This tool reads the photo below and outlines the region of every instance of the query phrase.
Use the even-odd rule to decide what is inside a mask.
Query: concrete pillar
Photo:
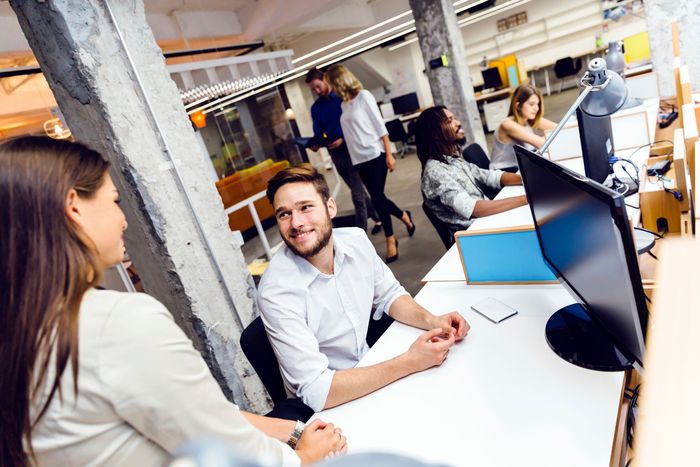
[[[460,120],[468,143],[476,142],[487,150],[483,127],[474,96],[473,86],[470,77],[461,33],[458,26],[452,0],[409,0],[412,11],[424,64],[435,105],[444,105]],[[446,55],[449,61],[448,66],[430,69],[429,61],[438,58],[442,55]]]
[[[645,6],[650,47],[653,66],[659,79],[659,90],[661,96],[675,96],[676,92],[673,68],[673,52],[671,26],[673,20],[678,21],[680,41],[680,50],[683,63],[689,67],[690,81],[695,92],[700,91],[700,49],[697,45],[700,41],[700,3],[696,0],[645,0]]]
[[[146,21],[142,1],[103,0],[98,2],[79,0],[12,0],[11,5],[75,138],[88,144],[108,157],[113,164],[112,174],[124,200],[123,206],[130,226],[126,234],[127,248],[140,274],[145,290],[164,303],[203,356],[227,397],[245,408],[261,412],[269,405],[262,387],[239,348],[238,341],[242,326],[250,322],[254,313],[253,298],[255,291],[240,249],[228,227],[221,200],[213,184],[175,86],[166,70],[163,56]]]

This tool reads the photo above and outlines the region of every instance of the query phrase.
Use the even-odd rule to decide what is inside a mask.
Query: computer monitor
[[[484,83],[484,88],[490,88],[499,89],[504,86],[499,71],[498,67],[492,67],[481,71]]]
[[[399,115],[408,114],[416,111],[420,109],[418,98],[416,93],[411,93],[400,96],[391,99],[391,102],[395,115]]]
[[[612,172],[611,166],[609,161],[614,152],[614,147],[612,133],[611,121],[610,117],[592,117],[583,112],[580,108],[577,108],[576,113],[577,118],[583,158],[585,173],[587,177],[597,182],[602,184]]]
[[[520,146],[515,149],[543,257],[562,283],[578,303],[562,308],[549,318],[546,328],[547,342],[556,353],[567,361],[586,368],[604,371],[618,371],[634,366],[641,368],[645,349],[645,336],[648,316],[633,236],[625,209],[624,197],[594,181],[575,173]]]
[[[591,179],[627,196],[637,192],[638,186],[633,182],[626,184],[614,177],[607,183],[605,183],[609,176],[614,173],[610,159],[615,155],[614,142],[612,132],[611,120],[610,116],[602,117],[592,117],[577,107],[576,114],[577,118],[585,172],[586,176]]]

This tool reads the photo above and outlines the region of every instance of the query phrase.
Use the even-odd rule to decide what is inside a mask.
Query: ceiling
[[[267,49],[284,49],[294,47],[294,42],[317,33],[323,42],[325,36],[336,37],[348,28],[366,27],[374,22],[374,15],[367,14],[370,9],[366,0],[145,0],[144,4],[147,20],[163,52],[220,47],[263,40]],[[40,131],[45,116],[49,116],[49,108],[57,105],[41,74],[0,79],[0,139],[25,131]],[[7,1],[0,0],[0,69],[37,65],[12,9]],[[168,59],[168,64],[233,56],[242,52],[234,50],[224,52]],[[347,8],[352,7],[363,12],[348,20]],[[335,9],[341,9],[340,15],[328,15]],[[391,2],[408,0],[382,0]]]

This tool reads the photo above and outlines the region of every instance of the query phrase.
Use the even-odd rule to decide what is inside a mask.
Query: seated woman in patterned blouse
[[[497,188],[508,185],[518,185],[523,183],[520,175],[496,170],[486,170],[464,160],[459,152],[465,138],[460,123],[449,110],[442,106],[435,106],[424,111],[416,121],[416,139],[418,156],[422,164],[422,175],[421,186],[423,197],[427,207],[454,232],[466,229],[474,219],[502,212],[527,204],[527,200],[525,195],[490,201],[483,191],[484,187]]]

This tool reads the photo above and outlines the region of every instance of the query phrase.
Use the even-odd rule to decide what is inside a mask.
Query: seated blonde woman
[[[544,105],[542,95],[536,87],[528,84],[522,84],[512,94],[508,117],[501,121],[494,135],[494,144],[491,156],[490,168],[513,172],[517,172],[517,164],[513,146],[519,144],[531,150],[539,149],[545,143],[545,138],[535,132],[542,132],[555,129],[556,123],[544,118]]]

